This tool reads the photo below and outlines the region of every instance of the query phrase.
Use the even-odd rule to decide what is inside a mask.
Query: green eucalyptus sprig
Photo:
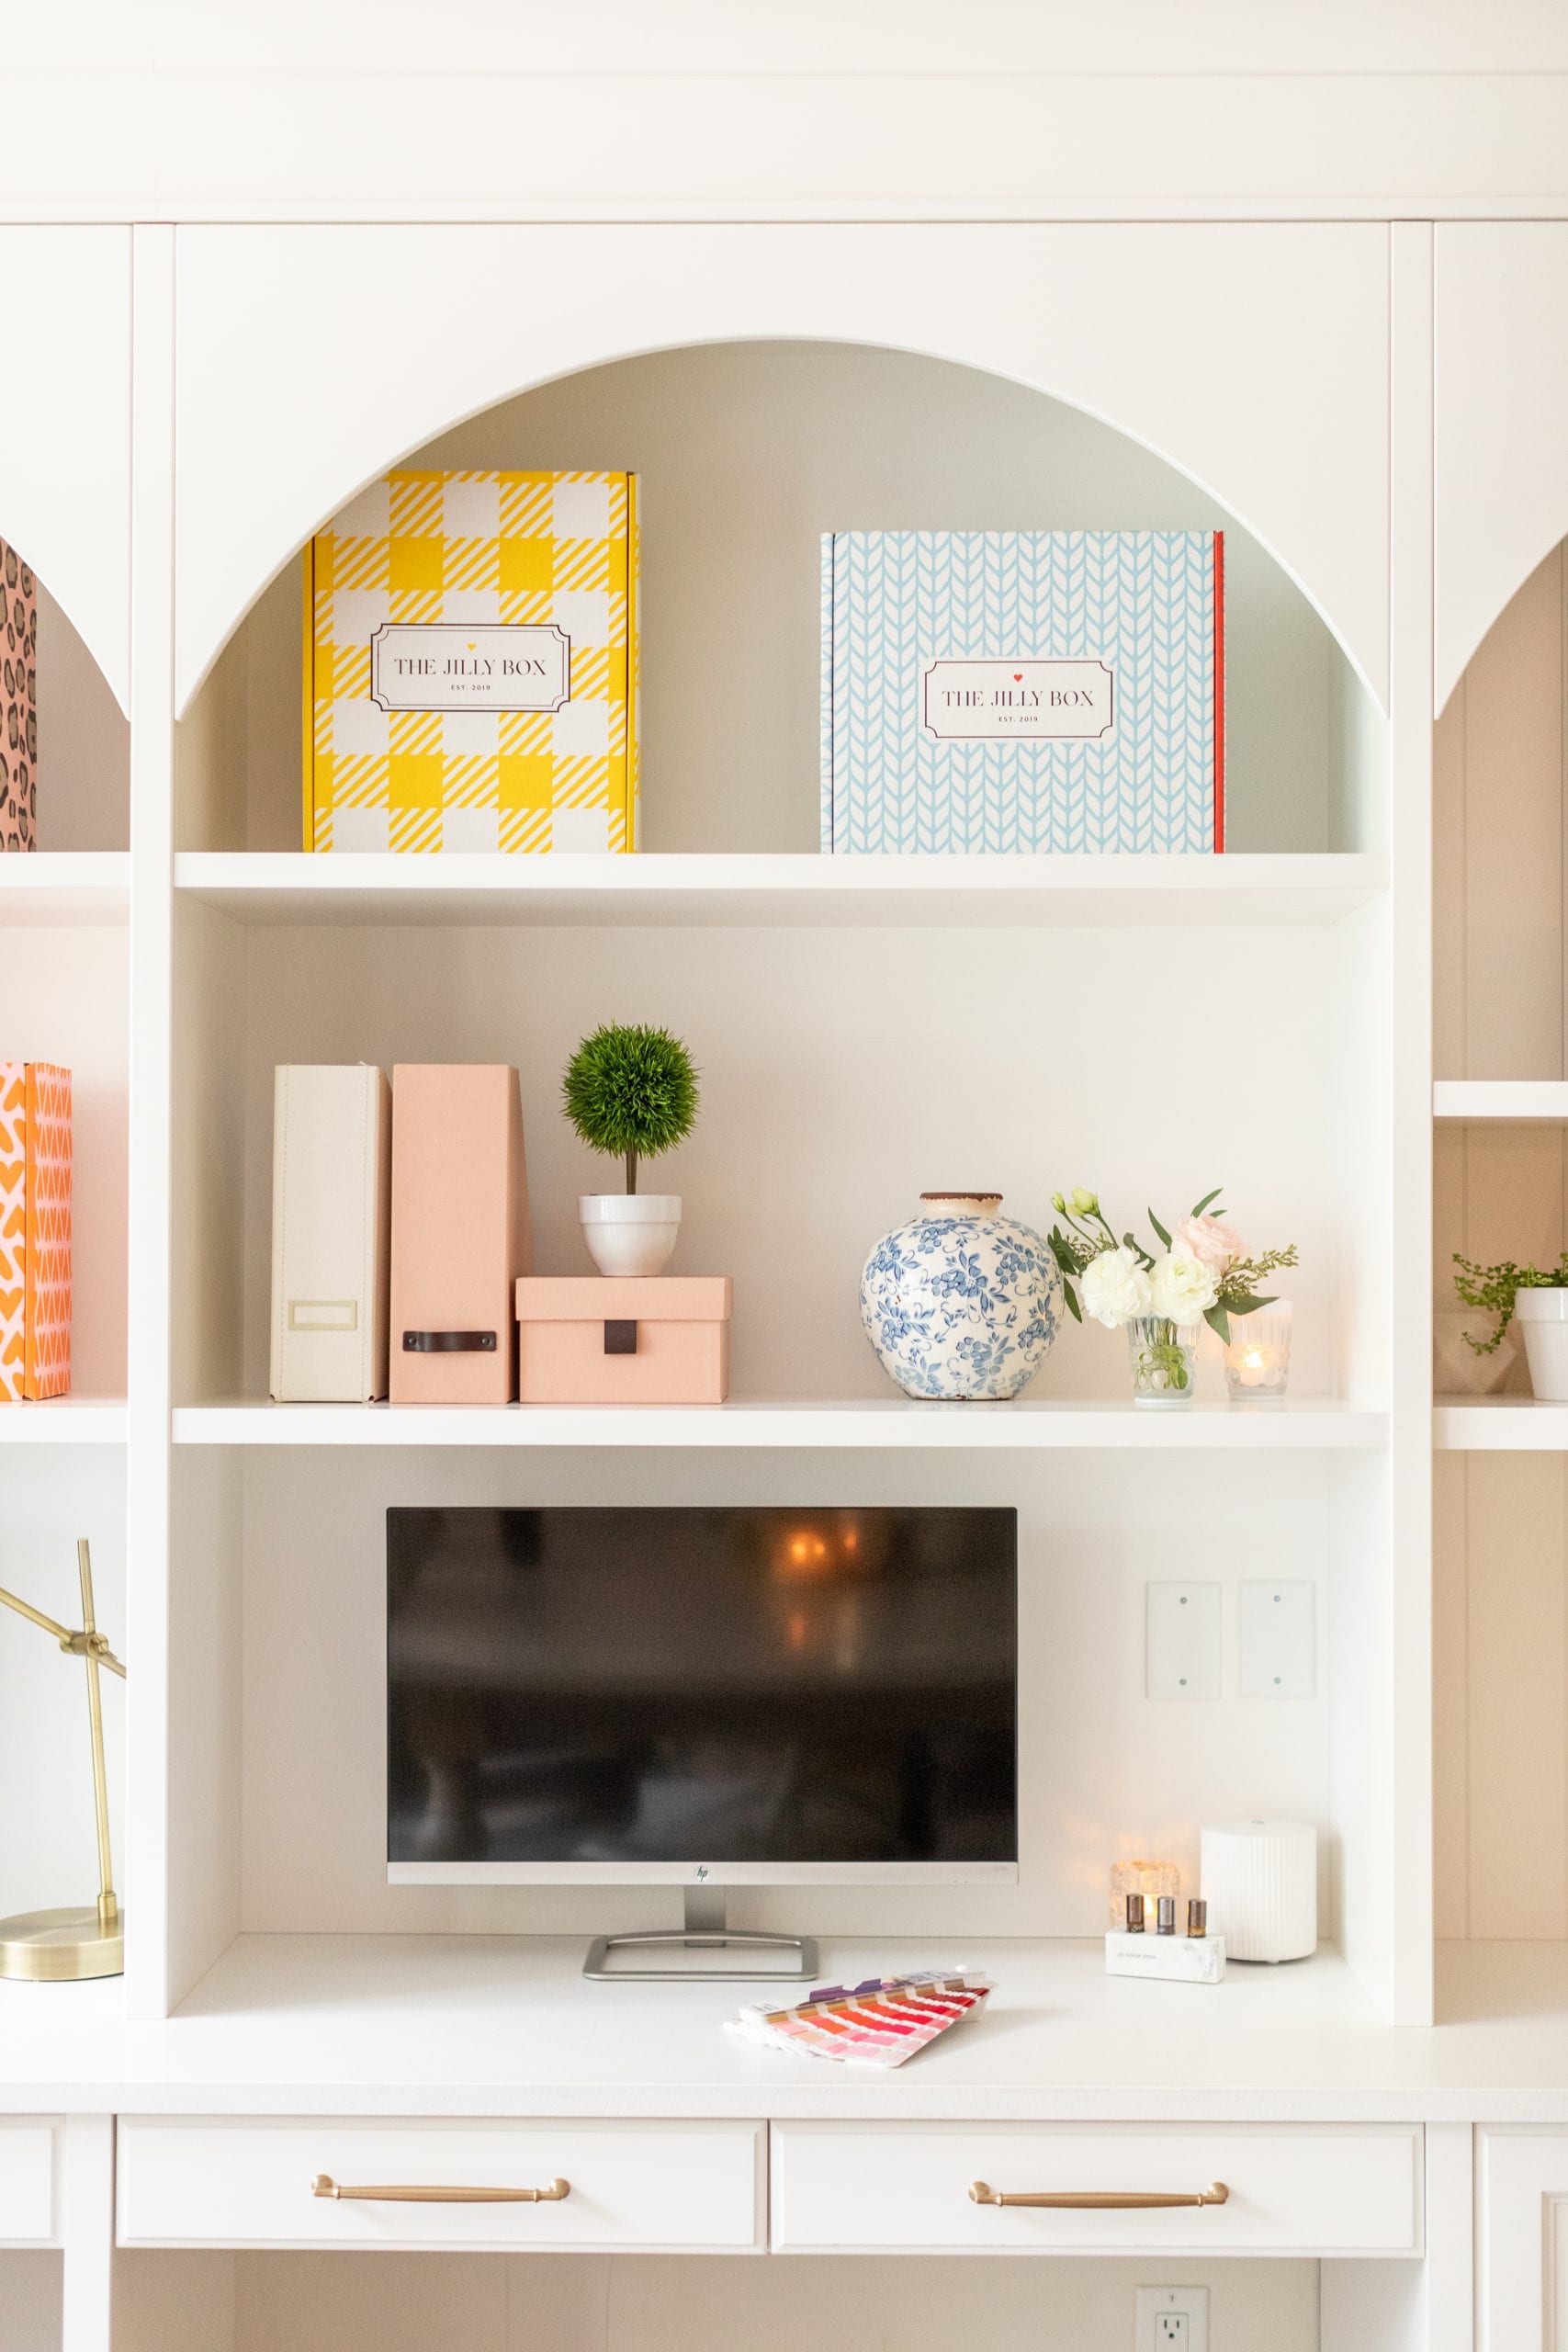
[[[1515,1310],[1517,1293],[1525,1289],[1568,1287],[1568,1250],[1562,1252],[1556,1269],[1521,1268],[1510,1261],[1484,1267],[1455,1251],[1452,1261],[1461,1271],[1454,1278],[1455,1291],[1462,1304],[1493,1317],[1495,1327],[1489,1340],[1476,1340],[1468,1331],[1463,1334],[1466,1342],[1478,1356],[1494,1353],[1500,1345]]]

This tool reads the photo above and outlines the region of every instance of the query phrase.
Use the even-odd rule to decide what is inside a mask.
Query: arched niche
[[[1568,1076],[1568,540],[1541,560],[1493,623],[1457,681],[1434,730],[1434,1076],[1440,1080],[1561,1080]],[[1457,1309],[1453,1258],[1551,1265],[1568,1243],[1568,1128],[1546,1118],[1523,1122],[1439,1118],[1434,1139],[1434,1296],[1438,1310]],[[1491,1366],[1504,1393],[1529,1396],[1530,1385],[1522,1349]]]
[[[1568,899],[1568,540],[1541,560],[1499,614],[1461,674],[1435,727],[1434,854],[1435,1073],[1439,1080],[1560,1080],[1568,1075],[1568,997],[1565,993],[1565,919]]]
[[[37,734],[37,848],[41,852],[123,850],[129,846],[130,727],[112,687],[71,618],[38,576]]]
[[[1227,532],[1227,846],[1235,851],[1303,852],[1378,847],[1383,836],[1383,724],[1377,706],[1325,621],[1276,559],[1211,493],[1128,435],[1076,407],[997,374],[907,352],[843,343],[749,341],[682,346],[593,367],[521,393],[386,461],[441,468],[632,468],[642,477],[643,847],[649,852],[813,852],[818,847],[819,542],[823,531],[850,527],[1222,527]],[[300,577],[290,560],[255,600],[197,691],[179,728],[178,837],[182,848],[283,850],[300,846]]]
[[[84,639],[43,580],[34,574],[38,632],[31,660],[36,693],[35,850],[51,862],[47,892],[6,895],[6,867],[30,865],[28,853],[0,853],[0,998],[7,1007],[3,1047],[7,1057],[59,1062],[73,1072],[73,1392],[82,1397],[123,1397],[127,1374],[127,1179],[129,1139],[128,939],[123,899],[112,909],[96,894],[73,898],[69,862],[73,854],[123,851],[129,846],[130,726],[111,686]],[[8,586],[9,565],[0,568],[0,591],[14,598],[22,589],[28,548],[15,545],[18,578]],[[0,698],[0,748],[8,763],[17,758],[5,725],[6,695]],[[0,670],[12,657],[0,627]]]

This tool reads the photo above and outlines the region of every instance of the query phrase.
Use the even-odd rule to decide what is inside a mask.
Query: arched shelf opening
[[[26,544],[6,540],[0,562],[0,757],[5,763],[0,843],[0,1060],[61,1063],[72,1071],[72,1317],[70,1395],[54,1400],[0,1404],[0,1582],[68,1622],[78,1623],[76,1538],[91,1542],[98,1611],[118,1649],[125,1623],[127,1508],[123,1423],[127,1377],[128,1179],[130,1062],[128,971],[129,723],[102,669],[45,580],[31,573]],[[91,1883],[94,1828],[91,1781],[79,1722],[37,1629],[0,1609],[0,1782],[19,1795],[0,1818],[0,1877],[18,1911],[79,1905]],[[126,1849],[123,1787],[124,1688],[106,1676],[103,1698],[109,1763],[111,1844],[121,1871]],[[50,2256],[12,2256],[0,2292],[6,2312],[48,2309]],[[30,813],[31,848],[11,847],[24,795]]]
[[[352,906],[359,877],[321,912],[300,915],[286,876],[272,906],[239,910],[196,876],[175,894],[173,1266],[175,1475],[190,1502],[176,1575],[209,1594],[214,1550],[225,1557],[247,1639],[232,1663],[243,1721],[264,1726],[230,1841],[257,1930],[574,1926],[592,1914],[587,1893],[389,1887],[384,1878],[384,1789],[341,1774],[329,1782],[309,1855],[296,1835],[301,1748],[268,1746],[306,1722],[374,1748],[311,1685],[374,1637],[387,1502],[457,1492],[690,1492],[694,1473],[677,1453],[657,1465],[620,1441],[592,1458],[574,1442],[466,1460],[380,1414],[385,1445],[343,1440],[311,1467],[303,1441],[250,1451],[246,1430],[308,1428],[268,1396],[274,1074],[282,1063],[506,1061],[522,1080],[535,1271],[551,1276],[587,1270],[576,1204],[604,1174],[559,1115],[559,1075],[576,1042],[602,1019],[659,1021],[687,1039],[703,1072],[702,1125],[660,1167],[683,1203],[680,1268],[732,1275],[731,1430],[753,1406],[902,1409],[861,1328],[857,1284],[868,1249],[953,1161],[987,1171],[1024,1223],[1049,1225],[1054,1184],[1131,1184],[1131,1202],[1190,1201],[1223,1176],[1258,1238],[1300,1245],[1294,1385],[1375,1420],[1386,1404],[1383,1333],[1365,1259],[1387,1260],[1377,1181],[1385,906],[1359,904],[1345,921],[1176,924],[1168,907],[1076,925],[1039,916],[915,930],[903,922],[513,918],[511,910]],[[378,468],[636,469],[642,482],[643,836],[648,852],[741,859],[818,850],[819,535],[846,527],[1222,527],[1227,530],[1230,839],[1238,851],[1292,855],[1382,846],[1385,729],[1348,658],[1285,568],[1205,490],[1121,430],[1011,379],[886,347],[774,341],[695,344],[596,367],[503,401],[409,451],[368,447],[340,485],[344,503]],[[300,581],[292,562],[254,602],[179,722],[177,841],[185,852],[287,854],[300,845]],[[1182,1526],[1252,1531],[1311,1575],[1350,1521],[1355,1579],[1382,1574],[1374,1463],[1184,1463]],[[1062,1459],[968,1464],[969,1491],[1017,1494],[1042,1564],[1073,1553],[1087,1592],[1102,1590],[1108,1564],[1073,1533],[1095,1521],[1103,1469]],[[984,1912],[997,1932],[1090,1933],[1103,1906],[1060,1820],[1035,1832],[1021,1882]],[[831,1473],[772,1437],[723,1447],[699,1474],[704,1493],[797,1498],[828,1475],[862,1493],[912,1474],[842,1450]],[[1123,1408],[1126,1335],[1093,1327],[1052,1350],[1030,1404]],[[1043,1661],[1029,1771],[1066,1791],[1083,1712],[1054,1707]],[[1326,1792],[1327,1711],[1313,1715],[1280,1796],[1316,1818]],[[1134,1527],[1168,1533],[1169,1465],[1162,1453],[1117,1477]],[[1117,1708],[1121,1665],[1091,1667],[1089,1716]],[[292,1536],[307,1518],[340,1552],[335,1581]],[[1151,1747],[1145,1782],[1170,1796],[1168,1756]],[[934,1455],[920,1472],[937,1493],[955,1474]],[[287,1600],[296,1631],[275,1642],[269,1613]],[[917,1921],[877,1899],[878,1931]],[[1203,1817],[1197,1781],[1170,1801]],[[1088,1741],[1079,1788],[1100,1784]]]
[[[1283,853],[1377,849],[1384,842],[1384,728],[1381,711],[1331,630],[1278,560],[1198,483],[1126,434],[1067,403],[997,374],[899,350],[838,343],[755,342],[696,344],[606,363],[516,394],[445,431],[396,462],[449,468],[629,469],[641,478],[643,849],[655,852],[812,853],[818,847],[819,540],[832,528],[1222,528],[1226,531],[1227,847]],[[281,851],[300,846],[300,568],[291,560],[254,601],[195,695],[177,732],[177,838],[181,849]]]
[[[27,549],[6,541],[0,560],[0,998],[8,1009],[0,1035],[0,1059],[61,1063],[73,1073],[73,1265],[72,1398],[1,1409],[6,1439],[96,1433],[88,1417],[70,1418],[78,1402],[123,1399],[127,1376],[127,1180],[129,1136],[128,908],[130,729],[111,686],[72,620],[27,563]]]
[[[16,825],[7,809],[24,778],[31,793],[34,851],[40,854],[119,852],[129,847],[130,727],[112,687],[67,613],[28,562],[28,550],[1,537],[0,583],[8,607],[0,629],[0,855],[12,854]],[[34,641],[25,653],[9,640],[17,635],[11,610],[19,602],[34,610]],[[33,671],[30,684],[6,674],[15,664]],[[23,714],[33,705],[30,729]]]
[[[1568,1242],[1568,540],[1541,559],[1495,618],[1458,677],[1434,729],[1434,1296],[1438,1402],[1464,1408],[1435,1464],[1434,1680],[1436,1935],[1447,1943],[1562,1949],[1568,1907],[1568,1826],[1563,1814],[1562,1677],[1551,1630],[1568,1621],[1568,1486],[1555,1408],[1534,1397],[1522,1330],[1516,1321],[1500,1352],[1478,1359],[1464,1348],[1463,1332],[1492,1328],[1456,1297],[1454,1258],[1552,1268]],[[1473,1961],[1463,1963],[1446,2015],[1457,2021],[1476,2014]]]
[[[1435,986],[1434,1069],[1438,1081],[1555,1081],[1568,1079],[1568,540],[1543,559],[1500,614],[1463,671],[1434,729]]]

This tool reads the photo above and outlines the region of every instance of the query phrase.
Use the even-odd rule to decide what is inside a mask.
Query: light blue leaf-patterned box
[[[832,533],[822,539],[822,847],[825,852],[1213,853],[1224,850],[1224,535],[1213,532],[891,532]]]

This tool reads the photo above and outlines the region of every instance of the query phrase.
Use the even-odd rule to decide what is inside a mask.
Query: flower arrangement
[[[1247,1314],[1274,1302],[1258,1288],[1274,1272],[1298,1264],[1296,1245],[1252,1254],[1215,1205],[1223,1187],[1208,1193],[1173,1230],[1147,1212],[1159,1250],[1145,1247],[1129,1229],[1119,1239],[1093,1192],[1077,1187],[1069,1195],[1053,1194],[1053,1205],[1066,1226],[1054,1225],[1048,1241],[1062,1274],[1068,1310],[1081,1323],[1087,1316],[1111,1329],[1134,1327],[1134,1394],[1168,1402],[1188,1401],[1191,1393],[1193,1329],[1201,1321],[1228,1341],[1231,1314]]]
[[[1556,1268],[1519,1267],[1510,1261],[1484,1267],[1454,1252],[1454,1263],[1460,1270],[1454,1280],[1455,1292],[1463,1305],[1488,1314],[1495,1325],[1489,1339],[1478,1341],[1468,1330],[1462,1336],[1476,1355],[1495,1354],[1515,1313],[1517,1294],[1522,1290],[1568,1288],[1568,1250],[1564,1250]]]

